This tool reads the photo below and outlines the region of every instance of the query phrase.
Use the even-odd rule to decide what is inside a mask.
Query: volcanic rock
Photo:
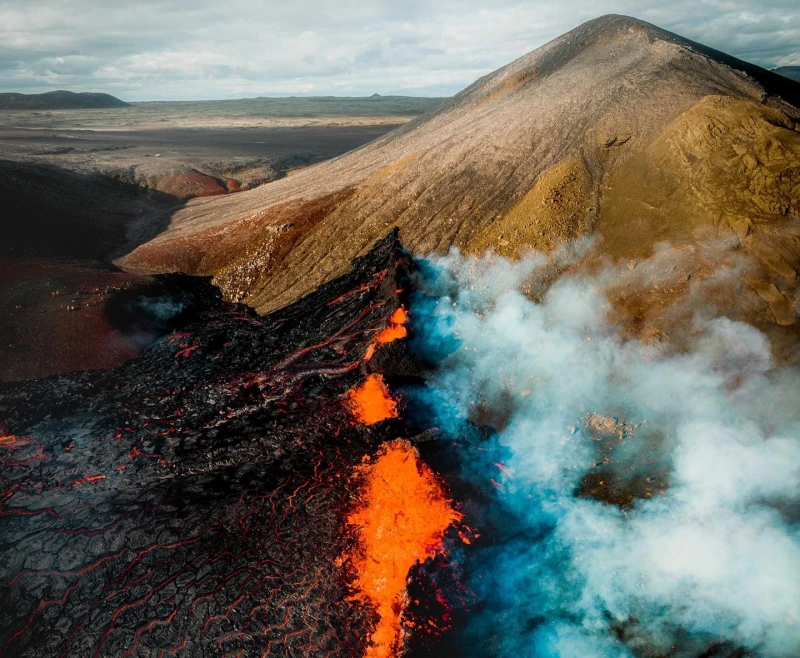
[[[351,258],[366,251],[389,227],[398,226],[403,243],[415,253],[442,252],[454,245],[476,255],[491,249],[515,259],[530,248],[550,252],[568,242],[592,236],[594,263],[625,268],[634,259],[652,276],[635,310],[618,294],[614,301],[638,323],[652,308],[663,325],[666,309],[693,298],[690,294],[722,268],[737,272],[726,289],[714,294],[717,311],[752,322],[770,332],[797,323],[797,272],[800,267],[800,84],[630,17],[612,15],[590,21],[476,82],[436,110],[355,151],[254,190],[232,196],[192,201],[171,216],[167,230],[120,260],[123,267],[136,272],[182,271],[212,276],[227,298],[243,301],[262,312],[281,307],[347,270]]]
[[[339,559],[350,547],[344,521],[354,495],[350,479],[356,465],[385,441],[408,435],[400,420],[390,420],[366,426],[356,424],[346,403],[348,391],[366,379],[365,353],[403,301],[398,290],[414,267],[399,247],[395,233],[380,241],[350,272],[289,307],[263,318],[245,306],[221,302],[218,291],[206,281],[167,275],[160,285],[173,288],[184,309],[169,332],[139,357],[114,370],[84,372],[0,386],[0,456],[3,460],[0,488],[0,655],[18,656],[251,655],[275,655],[307,658],[363,655],[370,612],[348,599],[347,576]]]
[[[179,173],[173,174],[162,180],[156,189],[166,193],[180,200],[198,197],[213,196],[227,193],[228,189],[223,181],[198,172],[192,173]]]

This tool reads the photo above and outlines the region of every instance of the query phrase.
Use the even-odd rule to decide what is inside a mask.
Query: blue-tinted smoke
[[[465,435],[474,422],[497,428],[496,440],[510,456],[498,466],[478,455],[463,470],[494,495],[505,511],[493,543],[473,553],[471,584],[480,602],[463,644],[462,655],[509,657],[607,658],[641,656],[755,655],[776,658],[800,655],[800,373],[773,365],[768,339],[753,327],[723,318],[698,321],[689,353],[670,353],[664,345],[622,339],[596,280],[568,275],[551,284],[545,259],[534,256],[515,263],[493,256],[475,260],[455,253],[425,260],[412,313],[419,351],[440,364],[419,404],[435,416],[434,423],[453,436]]]

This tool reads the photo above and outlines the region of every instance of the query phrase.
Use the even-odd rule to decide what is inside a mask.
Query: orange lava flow
[[[377,343],[387,343],[399,339],[405,338],[408,333],[405,324],[408,318],[407,311],[401,306],[395,310],[389,319],[390,325],[380,332],[376,338]]]
[[[402,325],[392,325],[382,330],[377,336],[375,341],[378,343],[387,343],[407,337],[407,329]]]
[[[72,481],[71,484],[77,486],[86,483],[90,483],[99,481],[104,479],[107,477],[104,475],[97,475],[93,476],[89,476],[76,480]]]
[[[394,311],[389,319],[389,325],[378,333],[373,343],[369,345],[364,358],[368,361],[374,354],[376,345],[388,343],[404,338],[408,335],[408,331],[405,325],[408,319],[408,312],[401,306]]]
[[[360,508],[348,516],[348,523],[358,531],[358,550],[350,559],[357,575],[352,583],[355,591],[353,599],[373,607],[378,615],[377,625],[370,635],[365,658],[389,658],[397,655],[402,646],[403,634],[402,617],[407,598],[406,589],[408,573],[415,564],[443,551],[443,536],[448,527],[463,517],[453,508],[436,476],[419,458],[417,451],[407,440],[396,440],[382,446],[375,459],[357,467],[358,475],[364,478]]]
[[[366,381],[348,393],[348,405],[357,421],[365,425],[370,425],[389,418],[397,418],[397,403],[391,396],[382,376],[378,374],[372,374],[367,377]]]

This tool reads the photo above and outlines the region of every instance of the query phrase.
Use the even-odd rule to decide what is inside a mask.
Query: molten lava
[[[390,325],[380,332],[376,338],[377,343],[387,343],[399,339],[405,338],[408,332],[405,326],[408,316],[407,311],[402,307],[398,307],[389,318]]]
[[[353,598],[374,608],[378,616],[378,622],[370,636],[365,658],[389,658],[398,654],[403,638],[402,614],[406,603],[406,587],[409,570],[418,563],[443,551],[443,535],[451,524],[461,519],[461,514],[452,507],[434,473],[421,461],[415,448],[407,441],[397,440],[382,446],[375,459],[356,468],[363,481],[360,508],[348,516],[348,523],[356,529],[359,540],[357,553],[350,558],[356,575],[352,584],[356,592]]]
[[[348,405],[357,421],[365,425],[371,425],[380,421],[397,417],[397,403],[391,396],[382,376],[378,374],[370,374],[365,382],[348,393]]]
[[[374,354],[376,345],[388,343],[404,338],[408,335],[408,331],[405,325],[408,319],[408,312],[401,306],[394,311],[389,319],[389,326],[380,331],[372,344],[370,344],[365,354],[365,360],[371,359]]]

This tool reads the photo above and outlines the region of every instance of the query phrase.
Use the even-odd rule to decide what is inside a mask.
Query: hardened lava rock
[[[366,349],[400,303],[411,263],[392,234],[380,242],[345,275],[289,307],[262,318],[245,306],[223,303],[210,285],[179,327],[156,342],[142,356],[114,370],[86,372],[0,386],[0,655],[17,657],[252,656],[355,656],[363,654],[368,615],[347,599],[347,583],[337,560],[341,554],[343,515],[353,496],[348,476],[352,467],[383,441],[404,434],[399,420],[363,427],[353,423],[345,403],[346,393],[364,378]],[[163,281],[180,291],[181,279]]]

